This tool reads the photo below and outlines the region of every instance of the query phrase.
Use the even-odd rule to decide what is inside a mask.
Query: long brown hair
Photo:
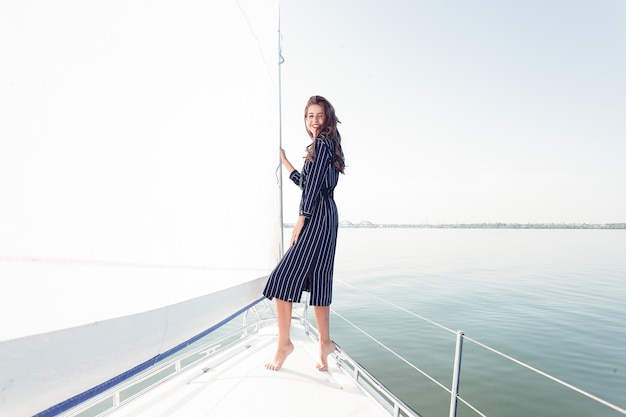
[[[331,140],[333,144],[334,155],[333,158],[333,164],[337,172],[344,173],[345,165],[345,160],[341,145],[341,137],[337,127],[340,122],[336,116],[334,107],[328,100],[321,96],[311,96],[305,107],[304,113],[305,127],[306,131],[313,140],[311,144],[307,148],[307,152],[306,159],[312,162],[314,157],[317,139],[322,136]],[[306,121],[308,109],[313,104],[321,105],[324,115],[324,123],[317,135],[315,139],[312,134],[306,127]]]

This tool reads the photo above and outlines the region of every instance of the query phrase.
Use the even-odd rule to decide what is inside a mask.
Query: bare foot
[[[281,368],[284,362],[289,355],[293,352],[294,348],[293,344],[291,342],[285,347],[278,347],[274,357],[272,361],[264,365],[269,370],[277,371]]]
[[[316,368],[320,371],[328,371],[328,361],[327,359],[329,354],[330,354],[336,350],[336,346],[334,342],[331,341],[320,345],[320,362],[316,364]]]

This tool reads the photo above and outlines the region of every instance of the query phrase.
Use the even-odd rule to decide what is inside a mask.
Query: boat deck
[[[339,357],[334,354],[329,355],[329,371],[319,372],[315,367],[317,360],[317,343],[306,334],[302,323],[293,319],[292,328],[292,340],[296,348],[279,371],[268,371],[263,366],[273,355],[277,339],[276,326],[269,326],[225,352],[199,362],[185,371],[116,409],[111,415],[116,417],[131,416],[183,416],[187,417],[202,416],[316,416],[327,415],[336,417],[349,416],[390,416],[389,412],[363,390],[338,364]]]

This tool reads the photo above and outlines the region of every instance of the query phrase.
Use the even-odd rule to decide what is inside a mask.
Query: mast
[[[278,102],[279,136],[279,149],[282,149],[282,86],[281,67],[284,60],[282,53],[282,39],[280,21],[280,3],[278,9]],[[283,185],[282,166],[282,162],[279,157],[278,172],[279,200],[279,225],[280,229],[279,238],[279,257],[282,257],[284,253],[284,226],[283,203]]]

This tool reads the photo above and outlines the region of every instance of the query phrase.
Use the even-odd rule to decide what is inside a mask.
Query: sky
[[[283,45],[282,86],[283,145],[291,161],[298,167],[308,141],[302,122],[303,109],[309,95],[323,95],[333,103],[339,118],[347,169],[335,192],[341,220],[381,223],[603,223],[626,222],[626,163],[626,3],[622,1],[414,1],[394,0],[382,2],[348,0],[307,2],[283,0],[280,6]],[[285,187],[285,221],[296,221],[299,192],[296,187]]]
[[[50,296],[38,280],[65,274],[79,292],[95,284],[79,279],[86,274],[102,283],[145,279],[143,268],[183,271],[188,283],[224,269],[260,276],[273,268],[280,254],[279,188],[276,181],[278,123],[275,75],[277,68],[274,0],[188,1],[184,2],[112,0],[105,2],[35,0],[30,2],[0,2],[0,274],[21,285],[0,298],[0,306],[12,314]],[[283,146],[294,165],[300,167],[309,139],[303,124],[303,109],[309,95],[322,94],[334,104],[340,119],[347,168],[335,193],[341,220],[355,222],[432,224],[514,222],[523,223],[626,223],[626,152],[626,1],[562,1],[315,1],[283,0],[281,4]],[[284,222],[294,222],[298,216],[299,189],[285,181]],[[90,292],[110,306],[101,290]],[[59,271],[71,267],[75,276]]]

